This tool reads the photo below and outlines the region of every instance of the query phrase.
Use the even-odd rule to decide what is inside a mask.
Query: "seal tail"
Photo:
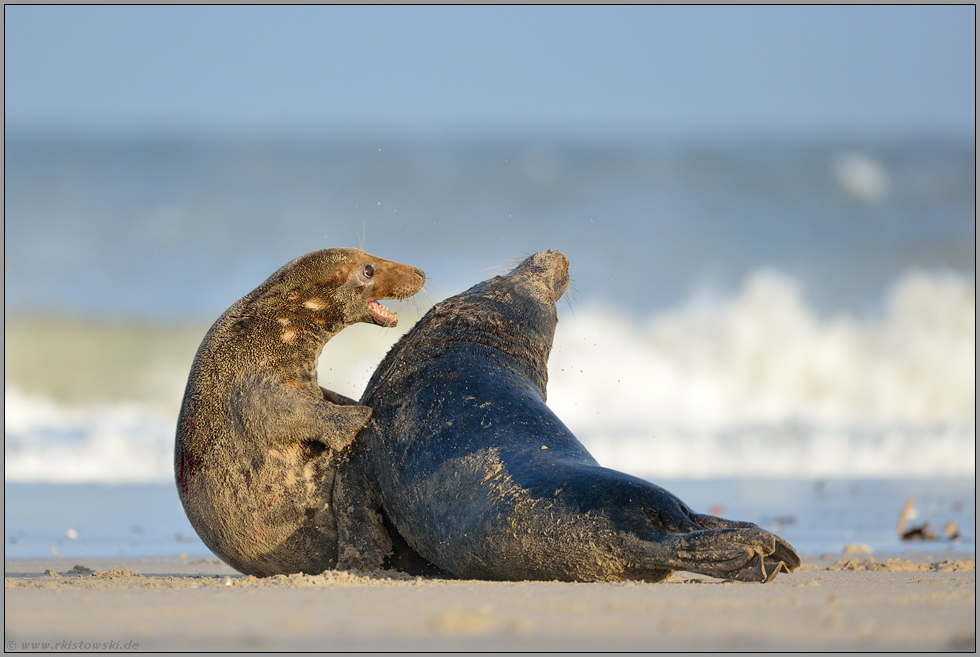
[[[731,580],[769,583],[781,572],[791,572],[800,564],[799,557],[789,545],[774,535],[757,527],[751,527],[707,529],[686,533],[673,533],[660,537],[655,541],[643,541],[641,549],[640,561],[646,568],[683,570]]]

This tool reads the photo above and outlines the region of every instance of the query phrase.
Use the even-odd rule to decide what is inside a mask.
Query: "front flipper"
[[[349,445],[360,431],[366,426],[372,415],[372,410],[365,406],[341,406],[330,404],[328,409],[321,412],[324,424],[322,433],[316,438],[329,447],[338,451]]]
[[[359,402],[335,392],[319,386],[324,399],[329,402],[336,405],[359,405]]]
[[[771,582],[779,572],[792,570],[783,560],[776,556],[777,536],[755,527],[732,529],[709,529],[681,534],[665,534],[653,541],[643,541],[641,548],[640,562],[647,568],[683,570],[725,579],[742,581]]]
[[[318,441],[338,452],[352,442],[360,430],[366,426],[372,414],[370,407],[357,405],[347,398],[331,393],[339,403],[329,401],[324,389],[320,388],[320,394],[314,396],[304,389],[263,376],[257,376],[243,381],[231,397],[232,413],[241,426],[241,432],[261,444],[268,446],[300,441]]]

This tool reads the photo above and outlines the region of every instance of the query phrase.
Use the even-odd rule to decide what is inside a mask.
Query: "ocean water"
[[[848,546],[866,549],[877,555],[917,552],[943,560],[943,554],[976,554],[975,482],[972,478],[768,479],[656,479],[655,483],[673,492],[697,511],[715,513],[733,519],[751,521],[787,539],[803,556],[841,555]],[[183,512],[174,486],[167,484],[81,484],[7,483],[4,488],[5,559],[56,557],[67,559],[124,556],[215,558],[197,536]],[[914,500],[907,528],[929,524],[939,539],[934,541],[902,541],[896,532],[897,523],[909,498]],[[960,537],[947,541],[944,527],[955,522]]]
[[[432,304],[487,278],[528,253],[555,247],[570,258],[572,287],[563,303],[550,365],[549,404],[602,464],[659,481],[700,483],[711,506],[743,489],[719,482],[778,482],[810,493],[817,482],[847,481],[879,491],[860,499],[889,527],[911,482],[928,482],[937,506],[975,495],[976,433],[975,144],[933,139],[624,143],[486,137],[435,143],[406,142],[385,137],[306,141],[294,138],[214,141],[159,137],[134,141],[7,135],[5,151],[5,478],[8,496],[58,483],[52,490],[166,490],[172,480],[172,447],[176,416],[193,353],[211,321],[280,266],[304,251],[350,245],[425,269],[429,281],[418,299],[397,303],[399,329],[353,326],[329,343],[319,363],[320,384],[356,398],[387,349]],[[815,551],[841,542],[857,517],[817,515]],[[765,507],[767,494],[814,506],[775,485],[732,512],[791,517],[794,509]],[[167,524],[160,546],[182,531]],[[976,526],[960,519],[961,532]]]

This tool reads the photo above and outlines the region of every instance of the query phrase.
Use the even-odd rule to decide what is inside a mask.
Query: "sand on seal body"
[[[378,303],[378,299],[402,299],[416,294],[426,282],[422,270],[376,257],[355,248],[336,248],[311,252],[288,263],[222,315],[207,333],[193,361],[178,421],[175,445],[175,476],[180,498],[191,523],[207,547],[231,566],[249,575],[263,576],[301,572],[318,573],[335,566],[337,555],[336,521],[331,503],[337,451],[349,445],[371,416],[371,409],[317,385],[317,361],[327,340],[346,327],[359,321],[394,327],[397,317]]]
[[[506,275],[493,278],[437,305],[393,347],[371,378],[361,402],[374,410],[372,420],[345,454],[350,460],[339,471],[335,490],[340,549],[338,568],[372,569],[392,551],[389,524],[418,555],[457,577],[498,580],[614,581],[628,579],[659,581],[676,569],[745,581],[771,581],[779,572],[795,570],[801,560],[784,540],[751,524],[694,513],[677,497],[649,482],[601,466],[546,405],[547,363],[557,322],[556,305],[568,284],[568,260],[558,251],[546,251],[531,256]]]

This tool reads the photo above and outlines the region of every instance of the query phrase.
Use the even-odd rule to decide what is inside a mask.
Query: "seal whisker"
[[[358,235],[359,241],[359,249],[363,251],[365,247],[366,241],[366,224],[362,221],[362,232]]]
[[[422,291],[430,302],[433,300],[433,296],[437,300],[446,298],[451,295],[447,295],[444,291],[440,291],[440,285],[433,285],[429,288],[429,281],[427,281],[426,286]],[[433,305],[438,302],[437,301],[432,303]]]
[[[573,319],[575,317],[575,313],[574,306],[572,302],[573,301],[581,307],[582,307],[578,300],[579,299],[572,299],[566,298],[566,303],[567,303],[570,310],[573,315]]]
[[[411,298],[411,300],[417,315],[420,317],[424,314],[419,299],[420,295],[418,294]],[[426,287],[423,287],[420,291],[421,296],[424,296],[427,301],[429,302],[429,306],[433,305],[431,298]]]
[[[512,270],[524,261],[526,258],[517,257],[519,258],[510,258],[506,260],[503,264],[497,265],[483,269],[482,271],[489,271],[503,269]]]
[[[575,312],[568,294],[562,296],[562,298],[559,302],[558,306],[559,312],[559,318],[561,315],[561,301],[565,302],[573,316],[573,320],[575,317]],[[577,302],[577,298],[575,301]]]
[[[400,299],[395,300],[394,307],[394,312],[396,316],[401,314],[404,308],[407,306],[406,299],[402,298],[398,298]]]
[[[572,303],[574,301],[579,307],[584,309],[578,297],[578,292],[577,288],[570,278],[569,287],[563,298],[575,318],[575,314],[574,307]]]

